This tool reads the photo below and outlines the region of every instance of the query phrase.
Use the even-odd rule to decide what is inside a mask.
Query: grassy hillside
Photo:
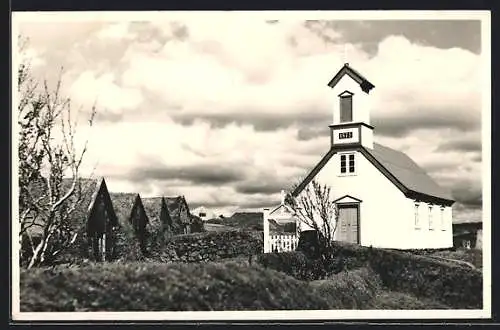
[[[345,309],[445,309],[449,307],[430,299],[422,299],[407,293],[389,291],[383,284],[379,276],[369,267],[363,267],[333,275],[326,279],[308,282],[298,280],[283,273],[256,265],[249,266],[246,260],[239,258],[217,263],[181,264],[144,263],[114,264],[93,264],[76,268],[54,269],[35,269],[21,272],[21,311],[186,311],[237,310],[322,310]]]
[[[305,282],[299,281],[276,271],[230,263],[181,264],[131,263],[129,264],[95,264],[80,268],[59,270],[37,269],[21,272],[21,311],[148,311],[245,310],[308,309],[328,309],[330,304]]]
[[[327,278],[333,274],[354,270],[368,266],[373,269],[380,278],[385,288],[393,292],[404,293],[424,299],[430,299],[446,306],[461,309],[482,309],[482,287],[483,275],[481,270],[451,262],[434,259],[405,252],[362,247],[361,246],[342,243],[335,246],[331,252],[334,258],[332,262],[322,263],[320,258],[308,257],[300,251],[282,253],[273,253],[261,254],[256,261],[262,265],[282,272],[301,280],[319,280]]]

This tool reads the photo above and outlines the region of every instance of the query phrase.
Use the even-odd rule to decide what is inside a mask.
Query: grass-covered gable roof
[[[75,202],[80,197],[80,201],[74,205],[75,209],[71,212],[70,223],[75,229],[80,229],[87,224],[89,213],[93,205],[93,203],[104,179],[84,178],[79,178],[76,183],[73,195],[68,198],[67,202],[63,203],[63,207],[67,207]],[[45,178],[41,178],[33,181],[26,188],[32,199],[38,200],[43,209],[48,209],[50,207],[50,203],[48,193],[48,185]],[[62,195],[67,194],[73,183],[73,179],[69,178],[65,178],[62,182],[62,186],[59,190]],[[41,233],[41,227],[37,226],[30,227],[30,233],[35,235]],[[29,206],[25,204],[20,200],[19,211],[22,212]],[[43,215],[37,218],[36,222],[43,224]]]
[[[190,212],[189,207],[184,196],[177,196],[175,197],[164,197],[170,216],[175,224],[189,224],[193,221]]]
[[[119,222],[120,224],[129,223],[131,214],[136,198],[137,194],[131,193],[114,193],[113,191],[110,195],[111,201]]]
[[[150,197],[146,198],[142,198],[142,203],[145,211],[149,219],[150,225],[154,228],[161,228],[163,224],[171,224],[171,219],[167,208],[166,203],[163,197]]]

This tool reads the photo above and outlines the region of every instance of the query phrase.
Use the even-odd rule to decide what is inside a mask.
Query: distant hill
[[[236,229],[263,231],[263,212],[235,212],[232,216],[225,218],[218,218],[210,219],[205,222],[205,227],[208,230],[213,229],[219,231],[224,229],[222,228],[229,229],[233,228]],[[293,223],[279,224],[272,220],[270,222],[270,232],[295,232],[295,224]]]
[[[263,230],[263,212],[235,212],[232,216],[223,218],[216,218],[207,220],[206,223],[211,224],[215,224],[247,230]]]
[[[222,225],[223,224],[209,223],[206,222],[203,224],[204,226],[205,231],[210,232],[233,231],[239,229],[235,227]]]

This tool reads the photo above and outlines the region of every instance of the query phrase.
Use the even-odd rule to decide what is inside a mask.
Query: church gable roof
[[[415,192],[424,194],[447,200],[452,200],[451,194],[447,190],[440,186],[417,164],[408,156],[402,152],[374,143],[374,149],[365,149],[400,182],[409,190]]]
[[[328,84],[329,87],[334,88],[335,86],[342,78],[346,74],[359,84],[364,92],[369,93],[370,90],[375,87],[372,83],[368,81],[365,77],[355,70],[354,70],[347,62],[331,80]]]
[[[374,143],[374,148],[370,149],[360,146],[352,147],[351,150],[356,150],[360,152],[381,172],[409,198],[422,199],[427,200],[432,198],[436,202],[444,203],[450,205],[454,202],[449,192],[440,186],[419,166],[409,157],[403,153],[376,143]],[[297,187],[292,193],[293,196],[298,196],[302,190],[306,187],[326,164],[336,153],[343,150],[343,148],[332,148],[321,160],[309,174]]]

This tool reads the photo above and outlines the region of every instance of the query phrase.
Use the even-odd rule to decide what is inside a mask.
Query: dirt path
[[[473,269],[477,269],[473,264],[463,260],[454,259],[442,257],[437,256],[421,255],[421,257],[429,258],[431,259],[435,259],[452,262],[460,264],[465,265]]]

